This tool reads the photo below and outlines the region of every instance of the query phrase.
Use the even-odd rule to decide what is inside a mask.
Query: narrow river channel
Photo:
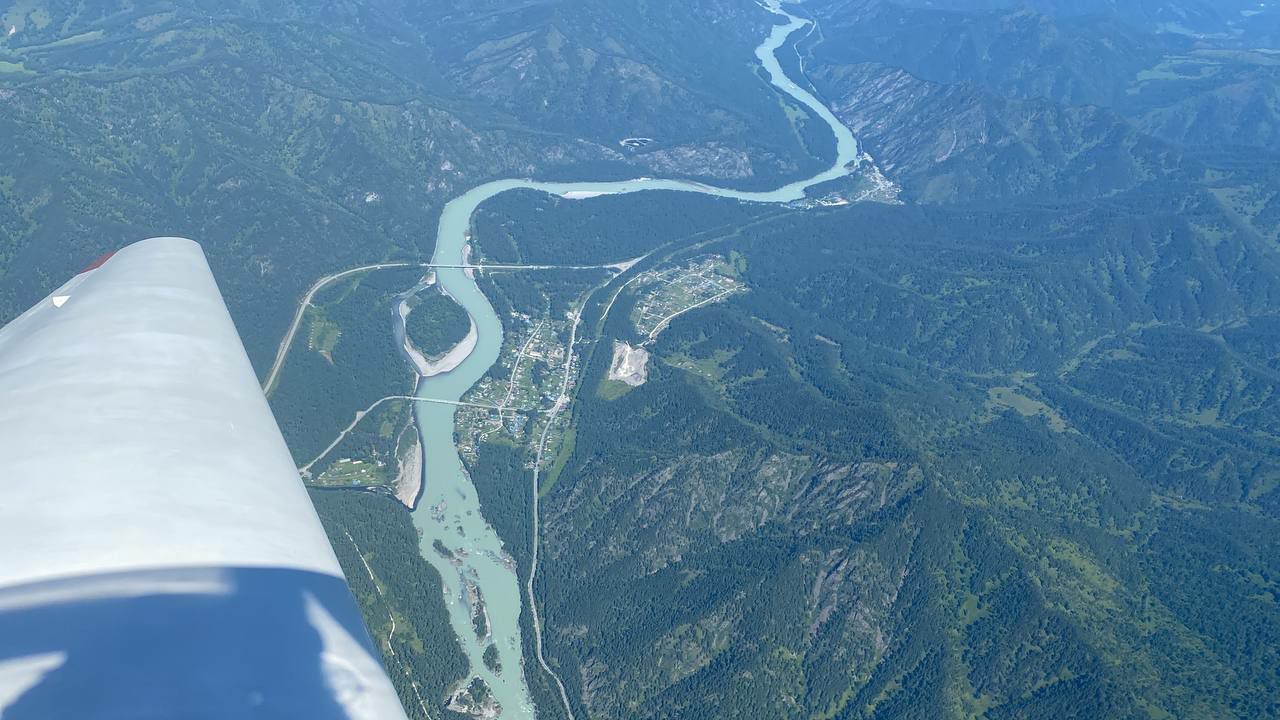
[[[541,671],[535,664],[525,669],[519,661],[522,645],[519,621],[523,593],[495,532],[483,519],[476,493],[454,446],[455,406],[417,401],[415,414],[424,452],[423,489],[412,519],[421,532],[421,553],[443,575],[451,623],[470,662],[472,674],[486,680],[502,709],[501,718],[517,720],[535,717],[524,674]],[[530,189],[558,195],[569,193],[616,194],[655,190],[695,192],[748,202],[783,203],[804,198],[807,188],[848,175],[860,161],[858,144],[850,131],[817,99],[784,74],[776,54],[791,34],[810,23],[784,11],[778,0],[769,0],[765,6],[788,22],[776,26],[755,53],[774,85],[828,123],[837,139],[837,158],[829,169],[813,177],[767,192],[748,192],[718,188],[690,181],[645,179],[617,182],[548,183],[514,179],[484,183],[446,204],[438,227],[433,264],[462,265],[472,214],[485,200],[512,189]],[[497,361],[502,344],[502,323],[476,283],[459,268],[438,268],[436,281],[469,312],[479,331],[478,345],[454,371],[420,380],[416,396],[458,401]],[[471,606],[464,592],[468,583],[479,589],[488,612],[492,638],[499,650],[503,671],[496,675],[485,666],[482,658],[488,643],[478,640],[472,626]],[[432,546],[438,541],[451,550],[463,551],[453,563],[443,557]]]

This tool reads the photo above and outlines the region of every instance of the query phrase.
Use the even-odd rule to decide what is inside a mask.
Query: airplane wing
[[[262,392],[199,245],[183,238],[155,238],[126,247],[87,270],[0,330],[0,716],[5,720],[61,718],[405,718]]]

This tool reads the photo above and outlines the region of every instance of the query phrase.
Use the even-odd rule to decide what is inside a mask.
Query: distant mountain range
[[[5,12],[0,40],[0,131],[6,139],[0,187],[0,319],[10,318],[104,251],[155,234],[183,234],[203,241],[256,365],[265,366],[303,287],[332,270],[391,257],[426,257],[438,207],[466,187],[499,177],[592,178],[674,174],[767,188],[825,162],[808,154],[773,89],[753,71],[751,51],[772,20],[761,7],[722,0],[694,4],[666,1],[626,7],[573,2],[406,3],[204,3],[175,0],[137,2],[17,4]],[[652,140],[641,149],[624,148],[620,141],[638,135]],[[697,38],[673,28],[698,27]]]
[[[1041,9],[930,4],[926,7],[877,1],[820,3],[808,6],[822,21],[823,36],[812,41],[814,80],[851,125],[858,128],[888,174],[927,201],[1013,197],[1086,197],[1173,177],[1193,178],[1203,171],[1191,157],[1204,160],[1208,149],[1255,148],[1264,167],[1280,141],[1280,53],[1242,48],[1242,34],[1219,38],[1208,32],[1222,15],[1189,9],[1185,13],[1205,34],[1197,37],[1158,31],[1135,6],[1047,6]]]
[[[783,49],[781,61],[849,126],[893,190],[875,203],[752,206],[690,194],[644,193],[577,202],[526,191],[493,199],[471,226],[478,258],[535,263],[640,261],[603,287],[601,275],[482,273],[511,343],[541,311],[558,323],[583,302],[563,435],[539,477],[540,567],[535,585],[547,656],[578,718],[1008,719],[1280,717],[1280,7],[1244,0],[808,0],[791,8],[815,19],[819,29]],[[303,290],[324,274],[377,260],[428,258],[441,204],[489,179],[678,176],[763,189],[829,164],[830,133],[767,85],[751,55],[774,18],[747,0],[503,0],[70,3],[57,1],[10,7],[0,55],[0,323],[102,252],[151,233],[201,238],[256,365],[266,367]],[[376,638],[398,627],[399,686],[412,718],[461,717],[439,707],[466,664],[449,631],[437,573],[423,561],[401,506],[386,498],[326,489],[315,497]],[[272,399],[301,460],[318,454],[356,411],[412,381],[378,324],[415,269],[334,285],[308,311],[308,349]],[[522,583],[529,578],[534,448],[524,423],[486,424],[466,462],[486,519],[503,539]],[[656,337],[637,330],[638,274],[700,261],[732,276],[734,292],[674,317]],[[408,406],[392,406],[347,442],[373,464],[399,458]],[[537,666],[526,605],[523,666],[540,717],[563,717],[559,690]],[[647,343],[646,382],[622,387],[607,377],[614,342]],[[560,373],[560,359],[529,359],[529,373]]]

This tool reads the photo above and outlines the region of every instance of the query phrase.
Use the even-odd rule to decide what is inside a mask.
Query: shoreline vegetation
[[[460,463],[449,460],[449,450],[457,458],[455,415],[419,402],[414,409],[426,454],[439,453],[424,465],[423,496],[413,514],[420,532],[423,555],[447,578],[472,576],[489,599],[506,598],[500,606],[490,606],[491,633],[498,644],[532,653],[534,677],[521,673],[494,674],[481,660],[485,650],[470,631],[471,618],[462,616],[462,604],[450,604],[451,623],[471,662],[470,678],[485,680],[507,718],[533,718],[535,693],[542,702],[558,702],[569,720],[576,718],[567,686],[545,656],[540,610],[535,590],[539,542],[537,497],[540,465],[550,424],[544,427],[530,483],[532,524],[531,550],[527,573],[498,562],[511,538],[499,537],[478,501],[476,485]],[[700,193],[738,201],[784,205],[804,201],[811,188],[848,177],[859,169],[865,157],[850,129],[839,122],[829,108],[785,75],[776,54],[787,38],[810,22],[789,14],[774,0],[766,8],[789,22],[775,26],[754,53],[767,72],[772,84],[826,121],[836,139],[836,157],[826,169],[765,192],[716,187],[692,180],[664,179],[562,183],[525,180],[499,180],[477,186],[448,202],[442,212],[432,261],[437,267],[436,282],[462,305],[474,323],[481,324],[472,347],[455,347],[451,371],[421,379],[416,394],[421,398],[459,400],[498,361],[503,333],[502,320],[468,268],[475,211],[487,200],[512,190],[529,189],[572,200],[616,194],[661,191]],[[574,315],[564,368],[564,379],[552,415],[567,409],[575,367],[574,347],[579,315]],[[450,548],[460,545],[468,552],[459,555],[461,565],[449,564],[433,550],[434,541],[443,539]]]
[[[479,340],[479,331],[472,318],[469,330],[466,336],[443,355],[429,357],[422,353],[413,343],[406,332],[403,348],[409,357],[418,375],[423,378],[431,377],[449,372],[455,369],[470,356],[477,345]]]

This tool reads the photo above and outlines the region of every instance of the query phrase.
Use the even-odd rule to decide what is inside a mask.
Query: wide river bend
[[[501,719],[522,720],[535,717],[524,672],[540,672],[539,668],[522,668],[520,615],[522,595],[515,572],[505,563],[502,543],[482,516],[477,496],[454,445],[455,406],[417,401],[415,415],[423,448],[423,489],[412,518],[421,532],[420,552],[443,575],[451,623],[470,662],[472,674],[485,679],[503,710]],[[548,183],[521,179],[500,180],[481,185],[450,201],[441,214],[432,263],[443,265],[462,265],[472,214],[485,201],[508,190],[529,189],[569,197],[630,193],[653,190],[694,192],[750,202],[784,203],[802,199],[810,187],[846,176],[860,163],[859,145],[850,131],[816,98],[785,75],[776,54],[790,36],[810,23],[783,10],[778,0],[768,0],[767,8],[787,21],[775,27],[754,53],[775,86],[828,123],[837,140],[837,156],[830,168],[810,178],[767,192],[747,192],[674,179],[640,179],[617,182]],[[458,268],[437,268],[437,281],[471,316],[479,332],[478,344],[467,358],[452,371],[420,380],[417,390],[418,397],[458,401],[498,360],[502,342],[502,323],[474,280]],[[476,639],[464,590],[467,581],[479,588],[488,611],[492,640],[498,647],[504,671],[492,674],[483,662],[484,645]],[[452,550],[462,549],[465,553],[455,565],[438,554],[432,546],[438,540]]]

